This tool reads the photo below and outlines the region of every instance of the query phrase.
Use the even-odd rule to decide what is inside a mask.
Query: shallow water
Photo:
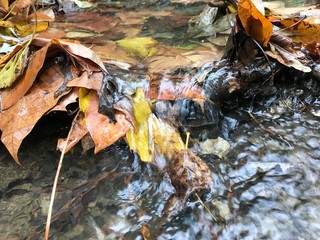
[[[167,174],[150,165],[142,163],[128,148],[122,140],[96,155],[91,151],[81,155],[82,149],[80,145],[65,156],[54,207],[54,213],[50,239],[143,239],[141,232],[150,234],[150,239],[250,239],[320,239],[320,198],[319,179],[320,167],[319,118],[312,115],[310,107],[314,105],[316,101],[309,102],[309,107],[298,106],[297,101],[291,94],[280,97],[276,95],[241,104],[232,113],[224,111],[225,115],[222,121],[220,136],[225,137],[232,147],[224,158],[213,155],[200,155],[207,163],[212,171],[215,186],[201,198],[212,214],[207,211],[196,197],[191,197],[186,203],[183,210],[169,218],[165,215],[166,205],[175,191]],[[71,120],[63,113],[54,113],[43,118],[23,144],[20,154],[23,166],[18,166],[1,148],[0,174],[2,181],[0,185],[0,239],[42,239],[52,185],[60,153],[55,150],[57,137],[65,136],[68,130],[65,123]],[[143,32],[150,35],[154,30],[152,26],[158,22],[151,19]],[[166,32],[157,39],[167,42],[170,34]],[[291,91],[299,90],[301,86],[283,87]],[[192,10],[181,8],[185,15]],[[162,19],[161,23],[165,25],[166,21]],[[169,28],[169,33],[176,30]]]
[[[96,156],[91,151],[81,156],[81,146],[76,147],[72,154],[66,154],[64,162],[55,204],[55,211],[70,203],[69,208],[54,219],[51,239],[141,239],[141,226],[148,226],[152,239],[212,239],[215,235],[222,239],[318,239],[320,235],[320,218],[318,210],[320,206],[319,171],[320,171],[319,120],[306,111],[299,112],[287,109],[280,115],[271,114],[275,105],[279,108],[279,102],[270,107],[254,109],[252,113],[256,120],[243,120],[229,143],[233,146],[225,158],[207,155],[202,156],[211,168],[215,186],[203,200],[214,215],[216,220],[207,212],[196,198],[187,201],[185,208],[171,219],[164,217],[165,204],[174,190],[167,175],[161,173],[147,164],[142,164],[129,151],[127,146],[121,141]],[[21,155],[22,167],[17,166],[9,157],[4,157],[1,162],[0,172],[2,181],[1,186],[0,217],[0,239],[38,239],[42,234],[53,179],[59,154],[55,150],[55,141],[49,141],[65,130],[58,127],[50,133],[45,131],[49,120],[45,119],[37,127],[34,132],[23,145]],[[258,123],[269,129],[283,138],[276,138],[261,128]],[[52,117],[56,123],[57,116]]]

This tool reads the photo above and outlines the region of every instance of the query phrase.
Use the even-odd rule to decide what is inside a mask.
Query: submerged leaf
[[[191,151],[187,149],[179,134],[175,130],[175,129],[165,122],[152,115],[153,123],[153,132],[154,140],[161,153],[168,158],[169,175],[172,183],[176,190],[179,197],[184,201],[188,198],[191,193],[200,190],[208,190],[213,184],[213,182],[210,169],[202,159],[198,157]]]
[[[127,38],[120,40],[117,41],[117,44],[124,49],[130,54],[128,55],[136,56],[142,58],[144,58],[149,57],[153,55],[157,52],[157,48],[158,42],[152,38],[148,37],[139,37],[135,38]]]

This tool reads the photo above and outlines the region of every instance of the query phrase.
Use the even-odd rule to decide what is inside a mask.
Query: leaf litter
[[[105,41],[97,39],[98,46],[94,46],[100,56],[89,48],[82,45],[77,41],[56,39],[36,38],[23,46],[16,47],[13,53],[6,56],[1,62],[9,66],[2,69],[1,96],[0,128],[2,132],[1,139],[17,163],[19,163],[18,151],[23,140],[43,115],[51,111],[66,111],[68,104],[78,102],[80,112],[77,116],[69,139],[60,139],[57,148],[61,150],[65,144],[68,151],[87,135],[94,141],[95,154],[125,136],[131,150],[137,152],[141,160],[155,164],[154,153],[162,154],[167,160],[168,173],[178,196],[183,204],[191,194],[201,190],[210,190],[213,186],[211,171],[205,162],[186,147],[178,131],[169,123],[152,113],[152,101],[163,100],[175,100],[179,98],[190,98],[198,102],[199,92],[196,87],[187,87],[184,92],[184,79],[174,78],[174,72],[180,69],[200,68],[221,58],[222,51],[215,45],[200,45],[190,50],[183,50],[163,44],[152,38],[138,35],[145,21],[144,17],[136,19],[135,24],[140,25],[125,38],[115,41]],[[244,34],[251,37],[265,49],[267,54],[287,66],[305,72],[310,72],[305,53],[301,54],[293,48],[296,43],[292,43],[283,48],[272,40],[273,32],[272,22],[250,1],[239,1],[236,28]],[[131,96],[118,91],[117,81],[112,82],[113,75],[105,80],[104,75],[109,75],[105,63],[130,71],[142,62],[148,71],[145,75],[156,76],[160,73],[168,76],[168,85],[162,86],[162,80],[157,84],[154,78],[150,78],[150,89],[136,88]],[[102,32],[125,25],[129,28],[126,19],[135,17],[122,13],[110,18],[107,25],[95,27],[95,20],[90,20],[80,23],[82,28]],[[305,21],[297,28],[291,30],[303,35],[317,35],[317,24]],[[107,92],[111,104],[110,109],[114,115],[114,119],[107,114],[100,112],[99,107],[101,103],[101,92]],[[167,17],[167,14],[144,12],[145,16],[159,18]],[[280,21],[284,28],[290,28],[290,23],[296,23],[296,18]],[[24,9],[24,4],[30,7],[30,3],[19,1],[15,6],[16,12],[20,9]],[[48,21],[50,20],[38,13],[38,17]],[[36,30],[50,32],[45,27]],[[55,94],[62,86],[64,90],[59,94]],[[65,64],[69,70],[69,75],[64,71]],[[66,55],[61,60],[60,51]],[[29,34],[26,30],[19,35]],[[210,19],[209,23],[213,24],[215,19]],[[240,89],[232,87],[232,91]],[[223,152],[229,147],[223,147]],[[310,31],[310,24],[314,24]],[[210,37],[214,32],[209,32]],[[311,43],[301,42],[306,45]],[[256,25],[262,26],[256,29]],[[108,46],[112,46],[108,52]]]

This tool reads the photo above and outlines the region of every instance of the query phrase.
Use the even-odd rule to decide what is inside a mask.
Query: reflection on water
[[[141,232],[153,239],[246,239],[320,239],[320,183],[319,178],[320,166],[319,119],[315,117],[306,109],[296,109],[290,105],[295,100],[286,95],[286,99],[267,99],[263,102],[253,102],[252,106],[237,109],[238,116],[250,110],[253,117],[225,117],[224,121],[228,123],[234,131],[230,134],[221,133],[222,136],[227,136],[232,148],[223,159],[212,155],[201,156],[210,166],[215,185],[202,199],[216,219],[210,215],[197,198],[189,199],[182,211],[168,218],[165,213],[175,191],[167,174],[139,161],[135,155],[131,153],[123,141],[118,142],[106,150],[96,155],[91,152],[82,155],[80,146],[65,156],[55,204],[51,239],[142,239]],[[52,184],[59,154],[55,149],[57,137],[64,134],[66,130],[62,128],[67,118],[63,115],[57,114],[42,121],[24,143],[21,150],[22,167],[17,166],[2,148],[0,158],[0,239],[38,239],[42,238]]]
[[[54,221],[52,227],[52,239],[141,239],[141,229],[146,226],[150,233],[150,239],[211,239],[218,235],[222,239],[318,239],[320,235],[320,188],[319,173],[320,169],[319,120],[306,111],[299,112],[286,108],[281,110],[277,101],[268,107],[251,108],[255,120],[246,120],[241,122],[231,141],[232,149],[224,159],[208,155],[202,156],[211,168],[215,186],[203,199],[206,205],[215,216],[216,220],[206,211],[197,199],[191,198],[182,211],[168,219],[164,215],[167,203],[174,190],[167,175],[161,173],[147,164],[140,163],[121,141],[102,153],[95,155],[90,152],[84,155],[80,154],[80,148],[76,148],[73,154],[66,155],[56,200]],[[52,182],[59,154],[54,151],[55,143],[44,139],[51,139],[53,133],[42,132],[45,125],[41,125],[24,144],[22,151],[23,167],[18,167],[6,156],[1,162],[1,168],[0,235],[0,239],[38,239],[42,235]],[[258,123],[276,134],[271,137]],[[276,114],[273,109],[277,109],[282,114]],[[277,139],[276,133],[284,137]],[[65,207],[66,211],[58,210]]]

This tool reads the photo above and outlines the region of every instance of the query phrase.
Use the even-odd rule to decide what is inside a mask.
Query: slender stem
[[[48,212],[46,224],[45,234],[44,239],[47,240],[48,240],[49,236],[50,227],[52,215],[52,210],[55,196],[56,190],[57,185],[61,169],[65,152],[73,129],[76,122],[77,116],[78,118],[79,110],[75,117],[70,128],[65,144],[61,153],[61,154],[58,166],[55,177],[52,191],[51,196]]]

